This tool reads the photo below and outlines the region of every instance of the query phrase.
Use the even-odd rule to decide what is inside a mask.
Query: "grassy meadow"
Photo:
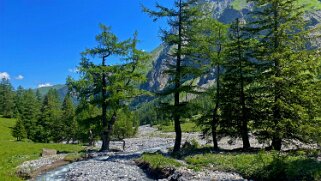
[[[26,141],[21,142],[17,142],[15,138],[11,136],[11,127],[13,127],[15,123],[15,119],[6,119],[0,117],[0,181],[22,180],[15,175],[16,167],[25,161],[39,158],[43,148],[57,149],[60,152],[77,152],[83,149],[78,145],[74,145],[52,144],[42,144],[34,143]]]

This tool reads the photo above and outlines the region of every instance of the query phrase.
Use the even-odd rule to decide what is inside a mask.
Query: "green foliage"
[[[35,137],[36,133],[36,129],[37,122],[40,117],[40,113],[41,103],[37,98],[34,92],[30,89],[28,90],[23,90],[21,93],[17,94],[19,93],[16,94],[17,98],[18,101],[19,99],[19,104],[20,108],[17,109],[19,110],[18,114],[22,121],[27,132],[27,137],[28,139],[32,139]]]
[[[27,135],[27,134],[23,123],[21,119],[19,117],[18,119],[15,126],[12,129],[12,135],[18,140],[16,141],[20,141],[28,136]]]
[[[77,137],[80,141],[84,143],[88,143],[89,142],[91,144],[99,138],[101,133],[101,112],[98,107],[87,102],[87,100],[81,99],[76,109],[76,118],[78,127],[77,132]]]
[[[7,118],[11,118],[14,117],[14,95],[13,88],[9,80],[7,79],[2,79],[0,85],[0,115],[2,115]]]
[[[198,132],[202,130],[193,122],[185,122],[181,124],[182,130],[182,132],[188,132],[186,133],[194,132]],[[174,132],[174,126],[172,125],[158,125],[157,128],[163,132]]]
[[[196,34],[196,44],[193,46],[198,55],[203,59],[207,60],[208,64],[206,71],[205,70],[206,75],[215,70],[215,85],[205,91],[206,96],[210,96],[213,101],[213,107],[204,111],[202,115],[198,120],[199,124],[205,128],[203,132],[207,134],[211,133],[213,138],[214,148],[216,149],[218,148],[217,135],[217,129],[219,125],[220,119],[221,95],[222,90],[221,86],[222,66],[225,60],[224,57],[224,45],[227,39],[227,26],[221,23],[214,19],[210,16],[211,17],[206,17],[203,21],[198,24],[195,29],[198,34]]]
[[[156,102],[154,99],[153,101],[147,102],[146,102],[141,105],[135,110],[135,114],[136,114],[140,124],[143,125],[147,124],[154,125],[158,124],[163,120],[161,116],[161,114],[158,114],[156,106],[157,106],[155,102]]]
[[[231,4],[232,8],[236,10],[240,11],[245,8],[246,8],[248,4],[247,1],[248,0],[234,0]]]
[[[161,154],[157,153],[144,153],[137,161],[149,164],[149,166],[153,169],[171,168],[176,168],[181,166],[181,163],[172,158],[166,157]]]
[[[109,142],[113,133],[114,125],[118,120],[118,117],[122,119],[114,133],[119,137],[129,136],[133,134],[130,129],[128,133],[124,133],[124,120],[119,113],[123,110],[127,109],[132,99],[139,96],[143,95],[145,92],[140,89],[139,86],[145,79],[143,70],[146,63],[150,58],[148,54],[143,51],[138,49],[137,45],[139,41],[137,37],[137,33],[135,33],[133,38],[123,41],[119,41],[116,35],[111,32],[111,28],[101,25],[102,32],[95,37],[98,44],[97,48],[88,49],[82,53],[82,61],[80,64],[79,71],[81,75],[80,80],[76,81],[69,79],[67,84],[78,93],[78,97],[87,102],[95,106],[100,106],[102,114],[100,115],[101,123],[93,127],[100,129],[103,143],[101,150],[109,150]],[[106,60],[111,56],[117,56],[124,60],[121,64],[108,66]],[[90,58],[98,57],[102,59],[102,65],[96,65]],[[87,131],[93,136],[92,127],[87,127]],[[131,125],[136,125],[133,121]],[[125,125],[130,126],[131,124]]]
[[[164,18],[168,20],[169,30],[162,30],[162,38],[166,46],[170,47],[169,58],[173,58],[175,60],[163,62],[166,64],[167,68],[163,73],[169,76],[170,78],[165,87],[159,94],[163,98],[170,98],[170,100],[163,99],[161,100],[166,102],[161,102],[162,111],[171,115],[174,121],[176,136],[174,148],[173,152],[178,152],[181,144],[181,129],[180,122],[182,117],[187,117],[186,112],[186,105],[188,105],[188,100],[183,101],[181,98],[182,95],[193,95],[200,92],[194,82],[197,79],[205,72],[202,65],[207,64],[198,56],[202,56],[202,52],[197,52],[201,49],[198,43],[203,40],[198,32],[199,32],[198,25],[203,21],[207,20],[208,15],[202,11],[202,6],[199,5],[196,0],[176,0],[170,8],[156,4],[156,11],[144,7],[143,10],[151,16],[155,21],[160,18]],[[202,48],[209,49],[205,46],[202,46]],[[204,25],[208,25],[205,22]]]
[[[295,6],[298,1],[281,0],[273,1],[262,0],[254,2],[256,8],[253,14],[253,19],[249,24],[249,31],[253,36],[257,43],[253,52],[253,57],[259,61],[259,76],[255,77],[257,81],[256,90],[252,95],[255,99],[255,107],[259,110],[255,115],[257,122],[256,126],[258,133],[266,138],[273,138],[272,147],[276,149],[281,149],[281,143],[283,138],[298,138],[304,141],[304,135],[307,135],[309,129],[300,129],[303,127],[308,127],[317,124],[314,110],[311,108],[318,105],[317,98],[317,93],[315,85],[319,85],[319,64],[320,62],[318,52],[314,50],[307,51],[307,37],[312,30],[310,29],[306,30],[306,22],[303,18],[303,9]]]
[[[43,148],[57,149],[60,152],[77,152],[83,149],[81,146],[77,145],[55,144],[46,144],[27,142],[19,142],[13,141],[16,139],[12,135],[12,127],[14,127],[16,123],[16,119],[10,119],[0,118],[0,176],[1,180],[22,180],[17,177],[15,172],[18,165],[22,164],[25,161],[36,159],[40,157]]]
[[[213,154],[197,155],[184,158],[187,162],[187,163],[194,167],[207,167],[211,166],[212,169],[223,171],[230,171],[240,173],[244,177],[250,179],[261,180],[265,181],[280,180],[319,180],[321,175],[321,164],[315,160],[308,158],[300,156],[286,156],[279,153],[267,153],[261,152],[258,154]]]
[[[58,142],[63,140],[62,134],[56,134],[58,133],[62,130],[64,129],[64,125],[61,119],[61,105],[58,93],[55,89],[50,89],[48,93],[44,98],[41,110],[41,114],[36,126],[36,132],[35,137],[31,140],[38,142],[45,142],[47,143],[51,141]]]
[[[117,117],[117,121],[114,126],[112,136],[115,139],[120,140],[131,137],[135,135],[138,128],[139,123],[137,122],[138,120],[135,115],[134,113],[129,110],[123,109],[119,110],[118,109]]]
[[[321,2],[318,0],[298,0],[297,4],[299,5],[297,6],[304,6],[304,10],[309,11],[313,11],[320,10],[321,8]]]
[[[62,115],[61,119],[64,126],[60,133],[62,136],[62,138],[68,142],[71,140],[74,141],[77,139],[77,123],[76,119],[75,110],[72,100],[71,96],[68,94],[67,94],[64,99],[62,106]]]

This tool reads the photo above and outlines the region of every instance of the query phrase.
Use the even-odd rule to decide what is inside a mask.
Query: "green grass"
[[[156,153],[146,153],[142,155],[137,161],[149,164],[150,168],[155,169],[172,168],[176,168],[181,166],[181,163],[172,158],[166,157],[160,154]]]
[[[206,167],[216,170],[237,172],[246,178],[258,180],[267,180],[265,181],[274,180],[321,180],[321,163],[313,159],[308,158],[303,156],[287,156],[281,155],[277,153],[269,153],[249,154],[241,153],[239,154],[204,154],[186,157],[185,159],[191,168],[198,169]]]
[[[248,5],[247,0],[236,0],[231,3],[232,8],[239,11],[246,8],[247,5],[247,3]]]
[[[10,119],[0,118],[0,180],[8,181],[15,180],[22,180],[15,175],[16,167],[25,161],[39,158],[43,148],[55,149],[61,152],[77,152],[83,149],[78,145],[74,145],[52,144],[44,144],[28,142],[17,142],[11,135],[11,127],[13,127],[15,123],[15,119]]]
[[[306,6],[303,8],[307,11],[310,11],[321,10],[321,2],[318,0],[299,0],[298,3],[299,6]],[[246,8],[247,4],[247,1],[245,0],[236,0],[231,3],[232,8],[239,11]]]
[[[321,10],[321,2],[318,0],[299,0],[298,2],[300,6],[305,6],[304,9],[308,11],[310,11]]]
[[[198,132],[202,130],[194,123],[192,122],[186,122],[181,124],[182,132]],[[174,132],[174,125],[157,125],[156,127],[163,132]]]

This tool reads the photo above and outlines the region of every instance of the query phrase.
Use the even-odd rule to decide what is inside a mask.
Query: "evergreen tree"
[[[254,81],[255,71],[255,64],[249,61],[249,47],[251,46],[250,41],[248,34],[244,32],[243,28],[245,21],[242,19],[236,19],[236,21],[231,25],[229,35],[229,41],[226,47],[226,56],[225,58],[226,60],[223,65],[224,71],[222,79],[222,93],[221,97],[222,101],[222,118],[221,129],[227,129],[231,136],[241,136],[243,143],[243,148],[246,149],[250,148],[250,145],[248,133],[248,123],[250,120],[251,111],[252,107],[251,100],[250,84]],[[237,129],[230,129],[235,128]]]
[[[23,139],[27,137],[27,135],[26,131],[24,127],[23,121],[22,121],[19,117],[15,125],[12,129],[12,134],[15,138],[16,136],[17,141],[21,141]]]
[[[97,138],[101,133],[100,123],[101,121],[100,109],[94,104],[93,104],[88,100],[90,99],[81,98],[78,105],[77,104],[76,113],[76,118],[78,127],[77,132],[77,139],[79,139],[84,143],[89,143],[89,146],[94,146],[94,144]]]
[[[211,109],[204,110],[202,116],[198,119],[198,123],[203,127],[203,133],[206,134],[211,133],[214,149],[218,149],[217,129],[221,121],[220,109],[222,101],[221,98],[221,94],[222,90],[221,83],[222,82],[221,77],[223,72],[222,67],[224,60],[224,45],[226,42],[227,26],[223,24],[212,18],[213,16],[209,15],[204,17],[200,23],[194,25],[194,33],[194,38],[194,44],[190,47],[193,47],[193,51],[198,58],[204,62],[202,66],[207,68],[203,71],[204,75],[215,74],[215,85],[205,91],[205,97],[211,95],[214,104]]]
[[[103,143],[100,151],[105,151],[109,149],[109,144],[113,130],[113,127],[117,119],[117,112],[124,107],[128,106],[128,101],[132,98],[141,94],[136,83],[141,82],[144,78],[142,72],[139,72],[147,59],[149,58],[146,53],[136,48],[138,40],[136,33],[132,40],[121,41],[111,32],[109,27],[101,25],[102,33],[97,36],[96,39],[99,44],[98,48],[89,49],[84,52],[80,68],[80,72],[82,75],[81,79],[73,84],[81,98],[90,100],[92,104],[98,104],[101,108],[102,112],[101,116],[102,122],[102,134],[101,134]],[[113,55],[124,57],[125,63],[118,65],[106,66],[106,58]],[[96,65],[88,59],[88,55],[93,57],[98,56],[102,59],[102,65]],[[107,118],[109,116],[109,121]]]
[[[19,115],[20,115],[21,120],[22,120],[27,133],[27,138],[28,138],[32,140],[35,136],[36,125],[40,115],[40,111],[41,105],[39,104],[34,92],[32,89],[28,89],[22,93],[22,97],[23,97],[20,104],[21,104],[21,110]]]
[[[41,110],[41,113],[40,118],[37,123],[36,132],[35,136],[34,141],[42,142],[46,142],[47,143],[51,141],[58,142],[63,140],[63,135],[59,134],[61,130],[63,130],[64,126],[63,123],[60,118],[61,118],[61,106],[59,96],[57,90],[53,89],[50,89],[48,93],[44,98]]]
[[[109,148],[109,140],[110,134],[108,130],[107,111],[108,106],[107,97],[107,78],[109,71],[110,67],[106,67],[106,59],[113,55],[121,56],[127,54],[128,44],[129,41],[119,41],[116,35],[111,32],[111,28],[101,25],[102,33],[96,36],[96,40],[99,44],[97,48],[90,49],[86,50],[87,51],[82,54],[87,55],[97,56],[102,59],[101,65],[96,66],[85,57],[84,58],[81,66],[80,71],[88,74],[85,76],[91,77],[99,90],[93,90],[93,92],[89,92],[89,94],[94,94],[100,93],[100,102],[102,114],[101,116],[102,120],[102,139],[103,145],[102,143],[101,151],[107,151]],[[96,81],[100,79],[100,82]]]
[[[24,99],[23,95],[25,90],[24,89],[22,86],[19,86],[16,91],[14,102],[15,106],[15,115],[17,116],[21,115],[23,107],[23,99]]]
[[[36,97],[39,103],[42,103],[43,99],[42,101],[43,98],[41,94],[39,89],[37,89],[36,92]]]
[[[282,142],[284,138],[302,138],[305,132],[301,127],[311,125],[311,119],[309,119],[308,107],[314,104],[315,100],[311,100],[313,92],[310,88],[309,84],[315,84],[318,64],[317,59],[314,55],[313,50],[307,50],[306,46],[310,31],[306,29],[307,25],[303,18],[303,8],[298,6],[298,0],[260,0],[253,1],[256,8],[253,14],[253,20],[251,21],[249,30],[255,37],[258,42],[256,47],[254,57],[259,61],[261,76],[257,78],[261,80],[259,84],[261,88],[259,92],[260,98],[256,100],[258,105],[262,107],[260,115],[262,115],[260,123],[257,125],[261,132],[260,135],[264,135],[268,138],[272,138],[272,148],[277,150],[281,149]]]
[[[71,94],[67,94],[64,99],[62,107],[62,116],[61,120],[63,121],[64,127],[60,134],[63,134],[64,139],[68,142],[71,140],[76,140],[77,130],[77,123],[76,121],[75,110],[72,99],[70,95]]]
[[[181,119],[184,114],[187,103],[187,101],[182,101],[181,96],[184,94],[196,93],[195,86],[192,80],[199,76],[200,72],[200,67],[194,56],[195,54],[191,45],[193,41],[194,35],[196,33],[192,27],[199,22],[199,20],[203,18],[203,14],[201,12],[196,0],[175,0],[173,8],[164,7],[158,4],[155,6],[159,11],[154,11],[144,7],[144,11],[148,13],[155,21],[159,18],[167,18],[170,29],[170,31],[162,30],[162,38],[165,44],[171,48],[170,56],[175,58],[173,62],[167,61],[168,70],[163,72],[171,77],[164,90],[159,94],[163,97],[173,96],[172,104],[167,102],[163,103],[164,107],[164,110],[168,110],[171,112],[176,134],[175,143],[173,152],[178,152],[180,149],[182,137],[181,123]]]
[[[10,118],[14,117],[14,95],[13,88],[9,80],[7,79],[2,79],[1,83],[0,84],[0,114],[4,116],[2,117]]]

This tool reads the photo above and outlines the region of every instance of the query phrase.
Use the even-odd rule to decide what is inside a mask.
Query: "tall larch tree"
[[[85,65],[80,68],[80,71],[84,71],[92,75],[86,75],[94,79],[100,79],[100,82],[95,82],[95,88],[100,89],[100,104],[102,113],[101,117],[102,125],[102,135],[101,133],[102,141],[102,146],[100,151],[106,151],[109,149],[108,146],[109,141],[108,140],[109,133],[108,130],[107,111],[108,105],[107,96],[107,77],[110,69],[107,65],[107,58],[111,56],[121,56],[126,55],[128,47],[129,40],[124,41],[120,41],[116,35],[111,32],[111,28],[104,25],[100,25],[102,33],[96,36],[96,40],[98,44],[98,46],[94,48],[85,50],[82,54],[86,56],[89,55],[95,57],[101,58],[101,64],[96,66],[93,62],[90,62],[88,58],[84,57],[82,64]],[[91,93],[97,93],[97,89]]]
[[[164,103],[166,109],[170,111],[172,115],[172,119],[174,120],[174,125],[176,136],[173,152],[178,152],[180,149],[182,137],[181,123],[181,119],[186,110],[187,101],[182,101],[181,96],[184,94],[192,94],[196,92],[192,79],[196,76],[194,75],[199,73],[197,66],[190,55],[194,55],[195,52],[191,52],[191,39],[194,33],[192,28],[195,23],[197,23],[200,18],[201,20],[203,15],[200,10],[196,0],[175,0],[173,7],[166,7],[156,4],[156,11],[143,7],[143,10],[151,16],[155,21],[161,18],[166,18],[169,26],[170,26],[169,30],[162,30],[162,39],[165,44],[171,48],[170,55],[175,61],[166,61],[168,69],[162,73],[169,75],[171,78],[164,89],[159,94],[164,97],[173,96],[173,103]]]
[[[244,31],[245,21],[246,20],[237,18],[235,22],[233,23],[229,29],[229,38],[225,51],[226,52],[225,61],[223,65],[224,72],[222,76],[222,110],[221,108],[222,116],[222,129],[227,129],[231,136],[236,137],[241,136],[243,143],[243,149],[247,149],[250,148],[250,144],[248,132],[248,123],[250,120],[252,101],[250,93],[250,84],[254,81],[255,71],[255,64],[250,61],[249,53],[251,44],[249,35]],[[237,129],[230,129],[235,128]]]
[[[311,98],[311,91],[308,86],[316,80],[318,62],[312,50],[307,50],[307,41],[311,35],[306,22],[303,17],[304,13],[304,8],[299,6],[298,0],[258,0],[253,2],[255,6],[252,19],[249,30],[258,42],[254,57],[261,64],[260,71],[261,71],[260,82],[262,88],[261,97],[258,101],[263,105],[262,114],[264,123],[259,125],[268,125],[268,127],[262,128],[263,133],[268,137],[272,139],[272,149],[281,150],[282,142],[285,138],[293,138],[300,139],[304,132],[300,127],[304,126],[308,126],[311,122],[308,116],[308,109],[309,105],[315,103]]]
[[[217,133],[217,129],[220,123],[221,116],[220,111],[222,101],[221,98],[222,86],[221,88],[222,76],[223,71],[222,68],[223,64],[225,55],[224,54],[224,48],[227,38],[227,26],[214,19],[211,14],[207,13],[208,15],[196,26],[195,31],[197,32],[194,45],[196,54],[201,60],[205,61],[204,66],[207,68],[203,72],[205,75],[215,73],[215,82],[214,86],[206,90],[205,94],[211,95],[214,107],[204,113],[204,114],[200,119],[201,124],[205,127],[204,132],[206,135],[209,131],[211,133],[213,141],[213,147],[216,151],[219,148],[218,143]]]

